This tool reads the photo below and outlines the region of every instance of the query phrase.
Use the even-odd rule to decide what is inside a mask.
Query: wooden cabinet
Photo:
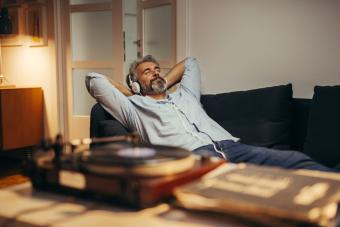
[[[3,151],[33,146],[40,143],[43,136],[43,93],[41,88],[5,88],[0,90],[0,149]]]

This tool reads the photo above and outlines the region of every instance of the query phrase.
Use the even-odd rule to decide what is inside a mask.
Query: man
[[[144,142],[160,145],[169,145],[185,148],[199,154],[208,154],[221,157],[233,163],[245,162],[260,165],[265,165],[296,169],[301,168],[325,171],[335,171],[329,168],[317,163],[307,156],[299,152],[293,151],[279,151],[266,148],[247,145],[240,143],[238,138],[234,137],[207,115],[200,104],[200,73],[198,65],[194,58],[188,58],[176,64],[164,78],[160,76],[160,68],[159,63],[149,55],[132,63],[127,78],[127,83],[130,89],[97,73],[89,73],[86,77],[86,85],[89,92],[103,107],[107,111],[125,126],[137,132]],[[168,89],[179,82],[179,87],[172,93],[167,93]]]

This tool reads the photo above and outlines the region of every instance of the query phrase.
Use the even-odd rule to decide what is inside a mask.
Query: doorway
[[[85,138],[89,136],[90,112],[95,101],[87,92],[85,85],[85,77],[87,72],[95,72],[103,74],[119,82],[124,83],[129,66],[138,56],[151,54],[160,60],[161,68],[168,69],[175,63],[176,50],[175,17],[176,6],[174,0],[64,0],[62,4],[62,12],[64,19],[63,28],[65,40],[62,47],[66,68],[64,75],[60,75],[66,83],[65,96],[64,110],[68,113],[64,116],[65,125],[64,134],[66,139]],[[160,36],[144,35],[159,32]]]
[[[65,15],[65,26],[67,26],[65,37],[66,37],[65,47],[67,64],[66,81],[67,121],[66,134],[69,139],[89,137],[90,109],[96,102],[88,93],[85,86],[85,77],[88,72],[95,72],[103,74],[117,81],[121,81],[123,73],[122,67],[123,63],[123,49],[122,6],[122,0],[72,0],[66,1],[67,15]]]
[[[150,54],[154,56],[159,61],[163,73],[166,73],[176,62],[176,0],[123,0],[124,16],[123,20],[124,26],[124,73],[127,74],[130,65],[136,58]]]

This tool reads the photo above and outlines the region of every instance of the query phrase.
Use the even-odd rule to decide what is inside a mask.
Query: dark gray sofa
[[[201,103],[206,112],[223,127],[235,136],[241,138],[242,143],[281,149],[289,149],[301,151],[311,156],[316,160],[330,167],[334,167],[339,168],[340,158],[340,86],[316,86],[314,90],[314,95],[312,99],[293,98],[292,84],[283,85],[244,91],[231,92],[218,94],[207,94],[201,96]],[[91,137],[101,137],[128,134],[130,129],[126,129],[97,103],[93,107],[91,111],[90,134]]]

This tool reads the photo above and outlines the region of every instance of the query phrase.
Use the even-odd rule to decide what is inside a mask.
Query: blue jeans
[[[324,166],[318,163],[312,159],[308,156],[302,153],[297,151],[287,150],[279,150],[262,147],[253,146],[240,143],[229,140],[223,140],[225,141],[215,142],[220,151],[224,153],[229,162],[236,163],[241,163],[241,162],[254,164],[259,165],[273,166],[290,169],[308,169],[313,170],[326,171],[337,172],[337,170]],[[194,153],[204,155],[209,155],[221,157],[222,155],[215,151],[213,145],[208,145],[198,148],[193,151]]]

